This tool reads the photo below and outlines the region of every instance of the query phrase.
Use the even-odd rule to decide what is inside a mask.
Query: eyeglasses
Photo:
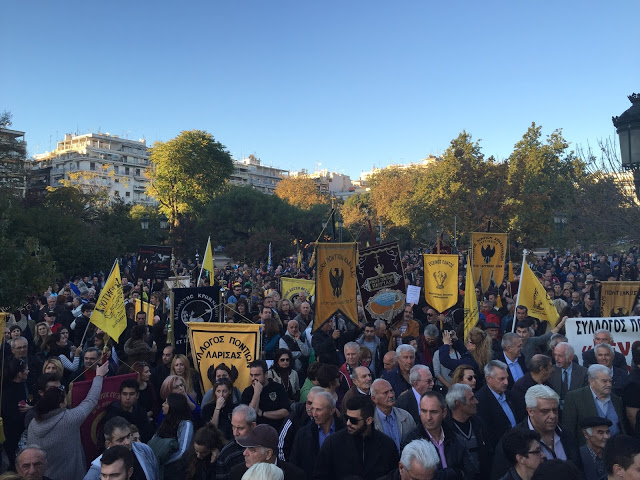
[[[280,358],[279,361],[282,362],[290,362],[290,359],[288,358]]]
[[[476,376],[474,375],[470,375],[472,376],[468,376],[467,375],[466,380],[469,381],[476,379]]]
[[[527,455],[540,455],[542,454],[542,450],[539,448],[531,451],[529,451],[527,453]]]
[[[432,313],[431,313],[429,313],[428,312],[427,317],[432,317],[436,315]]]
[[[360,418],[352,417],[348,415],[345,414],[345,417],[347,421],[353,425],[358,425],[361,420]]]

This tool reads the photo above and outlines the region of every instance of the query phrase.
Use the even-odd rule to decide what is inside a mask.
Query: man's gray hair
[[[426,336],[438,338],[439,336],[439,330],[435,325],[431,324],[429,324],[423,329],[424,336]]]
[[[378,385],[383,382],[388,383],[389,383],[387,380],[380,378],[373,381],[370,388],[370,395],[373,396],[376,394],[373,392],[377,390],[377,385]]]
[[[607,367],[603,365],[597,364],[592,364],[588,369],[588,376],[589,380],[593,380],[597,378],[598,374],[603,373],[609,375],[611,374],[611,370]]]
[[[336,407],[336,400],[330,393],[323,389],[323,390],[319,392],[315,395],[314,400],[318,398],[322,398],[326,401],[329,406],[330,410],[331,409]]]
[[[15,338],[10,340],[10,345],[12,349],[15,348],[15,343],[18,341],[23,341],[27,343],[28,346],[28,341],[25,337],[21,336]]]
[[[374,322],[374,326],[377,330],[380,326],[380,325],[385,324],[386,326],[386,322],[383,320],[379,319]]]
[[[412,462],[415,460],[423,469],[435,469],[440,463],[440,457],[433,444],[426,440],[421,439],[417,440],[414,440],[407,444],[402,451],[401,459],[400,460],[404,468],[410,471]]]
[[[16,464],[18,460],[18,459],[22,454],[24,452],[28,450],[34,450],[38,451],[44,455],[45,461],[45,467],[46,465],[47,457],[47,453],[43,448],[36,444],[30,444],[25,447],[19,450],[19,451],[16,456]]]
[[[528,389],[525,395],[525,403],[527,408],[536,408],[538,403],[538,399],[543,399],[554,400],[559,401],[559,395],[552,389],[545,385],[540,384],[532,386]]]
[[[484,368],[484,373],[486,377],[493,377],[495,369],[500,369],[506,372],[508,371],[508,367],[504,362],[497,360],[492,360],[486,364]]]
[[[253,465],[242,475],[241,480],[284,480],[284,471],[273,463],[260,462]]]
[[[360,346],[357,342],[351,341],[352,342],[348,342],[344,345],[343,350],[345,352],[348,350],[354,350],[358,351],[360,350]]]
[[[556,348],[561,346],[566,347],[565,355],[569,355],[573,357],[575,353],[575,351],[573,347],[570,343],[566,342],[560,342],[556,344],[555,348]]]
[[[596,345],[594,348],[594,352],[595,352],[599,349],[607,349],[612,356],[615,355],[615,351],[613,347],[609,344],[605,343],[603,343]]]
[[[596,335],[601,334],[607,334],[611,341],[613,338],[612,334],[609,330],[605,329],[599,329],[595,331],[593,335],[593,336],[595,340]]]
[[[429,367],[422,365],[418,364],[413,366],[410,371],[409,378],[409,382],[412,386],[414,382],[415,382],[421,379],[421,372],[424,371],[430,371]]]
[[[501,346],[503,350],[507,348],[512,346],[517,340],[520,340],[520,336],[515,333],[511,332],[509,332],[504,334],[501,342]]]
[[[407,344],[403,344],[398,346],[395,351],[397,356],[399,357],[403,352],[410,352],[415,358],[415,350],[412,346]]]
[[[551,337],[549,341],[549,346],[552,351],[559,343],[568,341],[565,335],[558,333],[554,333]]]
[[[446,395],[446,403],[450,410],[454,410],[458,402],[462,405],[466,405],[466,396],[467,392],[473,392],[472,388],[469,385],[461,383],[456,383],[450,387]]]
[[[232,410],[232,415],[237,413],[245,416],[245,420],[248,425],[257,421],[257,416],[256,412],[254,408],[244,404],[240,404]]]
[[[319,386],[315,386],[311,388],[308,393],[307,398],[310,396],[314,396],[322,392],[326,392],[326,391],[323,387]]]

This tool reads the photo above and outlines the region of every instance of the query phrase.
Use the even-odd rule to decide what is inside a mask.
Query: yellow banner
[[[439,312],[442,312],[455,305],[458,300],[458,255],[444,254],[423,254],[424,266],[424,289],[426,302],[433,308]]]
[[[121,334],[125,330],[127,323],[120,271],[117,261],[100,294],[98,300],[90,318],[90,322],[107,333],[114,341],[118,342]]]
[[[146,313],[148,325],[153,326],[153,319],[155,315],[155,307],[149,303],[143,301],[139,299],[135,299],[134,306],[135,304],[135,313],[142,312]]]
[[[282,298],[286,298],[293,304],[296,300],[301,292],[305,292],[308,299],[315,294],[315,281],[302,279],[281,277],[281,286]]]
[[[472,267],[474,274],[474,284],[477,284],[479,277],[481,280],[481,289],[483,293],[490,287],[490,282],[492,277],[497,287],[501,284],[504,276],[504,270],[506,257],[507,241],[507,233],[491,233],[475,232],[470,235],[472,235]]]
[[[520,281],[519,289],[518,304],[527,307],[529,316],[537,318],[542,321],[547,320],[551,326],[555,328],[559,315],[552,301],[544,288],[529,266],[525,263]]]
[[[464,309],[464,338],[466,341],[469,330],[476,326],[479,320],[479,314],[478,305],[473,277],[473,272],[471,262],[467,261],[467,268],[465,284]]]
[[[199,371],[205,391],[213,386],[206,375],[210,366],[224,363],[230,368],[236,367],[238,374],[238,379],[233,383],[241,391],[251,385],[248,364],[260,357],[261,345],[260,325],[254,324],[193,322],[187,322],[190,340],[190,346],[195,368]]]
[[[633,308],[640,289],[640,282],[622,281],[607,281],[601,283],[601,317],[620,317],[632,315]]]
[[[206,248],[204,257],[203,259],[202,268],[210,272],[212,278],[214,271],[214,260],[212,252],[210,237],[209,237]]]
[[[335,314],[341,312],[349,320],[357,324],[357,306],[356,302],[357,286],[355,267],[357,263],[356,255],[357,243],[317,243],[316,308],[316,313],[313,330],[318,328]]]

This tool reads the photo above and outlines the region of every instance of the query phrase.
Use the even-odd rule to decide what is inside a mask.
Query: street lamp
[[[164,230],[165,229],[167,229],[168,223],[168,219],[163,213],[159,218],[160,224],[160,228]]]
[[[622,167],[633,172],[636,197],[640,199],[640,94],[633,93],[627,97],[633,105],[618,117],[612,117],[612,121],[619,136],[619,142],[620,146]]]
[[[149,219],[145,213],[141,219],[141,229],[144,230],[148,230],[149,228]]]
[[[556,224],[556,228],[560,231],[564,229],[565,228],[568,221],[566,215],[561,213],[557,213],[559,214],[554,215],[554,223]]]

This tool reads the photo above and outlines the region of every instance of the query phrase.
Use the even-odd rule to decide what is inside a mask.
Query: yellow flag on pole
[[[147,317],[147,321],[148,325],[153,326],[154,324],[153,319],[155,315],[155,307],[149,303],[143,301],[139,299],[135,299],[135,313],[142,312],[146,313]]]
[[[465,285],[464,308],[464,338],[466,339],[469,331],[476,326],[479,320],[479,314],[472,269],[471,260],[468,258]]]
[[[116,262],[101,292],[90,320],[94,325],[107,333],[114,341],[118,342],[120,336],[125,329],[127,324],[123,292],[122,288],[120,270],[118,263]]]
[[[203,260],[202,268],[211,273],[210,278],[213,278],[214,270],[214,260],[212,252],[210,237],[209,237],[205,253]]]
[[[511,261],[509,261],[508,266],[508,282],[513,282],[515,279],[514,271],[513,270],[513,266]]]
[[[527,307],[529,315],[543,321],[548,321],[551,327],[555,327],[559,317],[559,315],[551,299],[542,285],[529,266],[525,263],[522,269],[522,276],[520,280],[518,301],[518,305]]]

